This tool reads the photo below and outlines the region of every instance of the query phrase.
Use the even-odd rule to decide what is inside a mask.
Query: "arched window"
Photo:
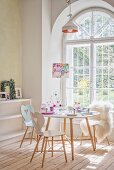
[[[94,100],[108,100],[114,104],[114,18],[113,14],[109,11],[99,8],[92,8],[84,11],[76,16],[73,20],[78,26],[79,30],[78,33],[68,34],[64,35],[65,54],[65,58],[66,62],[70,64],[70,76],[66,81],[65,92],[67,101],[67,105],[72,105],[76,102],[80,102],[82,106],[87,106]]]

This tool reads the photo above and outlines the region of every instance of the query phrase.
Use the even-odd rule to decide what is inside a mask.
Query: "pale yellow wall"
[[[12,77],[15,81],[17,87],[21,87],[22,81],[21,74],[22,76],[21,69],[21,30],[20,11],[20,1],[18,0],[0,0],[0,83],[2,79],[3,80],[8,80]]]

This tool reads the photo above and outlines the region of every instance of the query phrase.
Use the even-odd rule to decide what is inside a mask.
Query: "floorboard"
[[[0,144],[0,170],[51,170],[91,170],[95,169],[100,170],[114,170],[114,143],[109,146],[105,142],[100,144],[97,144],[97,148],[95,152],[92,149],[91,143],[88,141],[84,141],[82,145],[81,146],[79,141],[75,141],[75,158],[73,162],[71,159],[71,152],[70,145],[67,141],[66,143],[66,149],[68,162],[66,163],[64,158],[64,154],[61,152],[54,152],[54,156],[52,157],[51,158],[51,153],[47,152],[44,164],[44,168],[41,168],[42,155],[40,152],[36,152],[36,153],[32,162],[30,164],[30,159],[33,152],[34,146],[35,148],[36,141],[33,141],[31,145],[29,141],[29,140],[24,141],[24,142],[21,148],[19,148],[20,142],[18,140],[14,142],[13,139],[11,143],[10,141],[10,144],[5,141],[5,145],[3,145],[3,141],[1,146]],[[61,143],[59,143],[59,148],[61,145]],[[40,146],[41,148],[41,143]]]

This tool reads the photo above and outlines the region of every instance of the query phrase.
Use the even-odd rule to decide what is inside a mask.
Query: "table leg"
[[[48,118],[45,130],[47,131],[49,127],[50,121],[50,117],[48,117]]]
[[[65,135],[64,136],[64,140],[66,138],[69,143],[71,144],[71,142],[67,136],[66,133],[66,118],[64,118],[64,125],[63,130]]]
[[[93,149],[94,152],[95,150],[95,148],[93,139],[91,129],[89,124],[88,117],[86,117],[86,121],[88,130],[90,137]]]
[[[71,150],[72,156],[72,160],[74,160],[74,145],[73,132],[73,120],[72,122],[73,118],[70,118],[70,130],[71,142]]]
[[[64,118],[64,133],[66,133],[66,118]]]

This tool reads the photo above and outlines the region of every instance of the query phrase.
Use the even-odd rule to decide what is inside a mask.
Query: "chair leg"
[[[93,127],[94,139],[94,144],[96,150],[96,127],[94,125]]]
[[[44,162],[46,151],[47,144],[48,138],[46,137],[45,143],[43,156],[42,161],[42,167],[43,169]]]
[[[83,133],[83,131],[81,137],[80,145],[82,145],[83,135],[84,137]]]
[[[32,156],[30,160],[31,163],[34,157],[34,155],[38,147],[39,142],[41,138],[41,136],[39,136],[39,138],[34,149]]]
[[[86,122],[89,134],[91,141],[93,149],[94,152],[95,150],[94,141],[91,130],[89,123],[88,117],[84,118],[86,119]]]
[[[24,134],[21,142],[20,147],[20,149],[25,138],[26,134],[28,130],[28,127],[27,127]]]
[[[45,137],[44,136],[43,141],[41,151],[42,154],[44,146],[45,141]]]
[[[53,156],[53,136],[52,138],[52,158]]]
[[[67,162],[66,150],[65,149],[64,138],[62,134],[61,137],[63,146],[64,154],[66,162]]]
[[[48,139],[48,145],[50,148],[50,141]]]
[[[110,143],[108,139],[108,137],[106,137],[106,139],[109,146],[110,144]]]
[[[32,130],[31,135],[30,145],[32,142],[33,136],[34,128],[33,126]]]
[[[39,139],[39,135],[37,135],[37,142]],[[37,153],[38,151],[38,144],[37,146]]]

